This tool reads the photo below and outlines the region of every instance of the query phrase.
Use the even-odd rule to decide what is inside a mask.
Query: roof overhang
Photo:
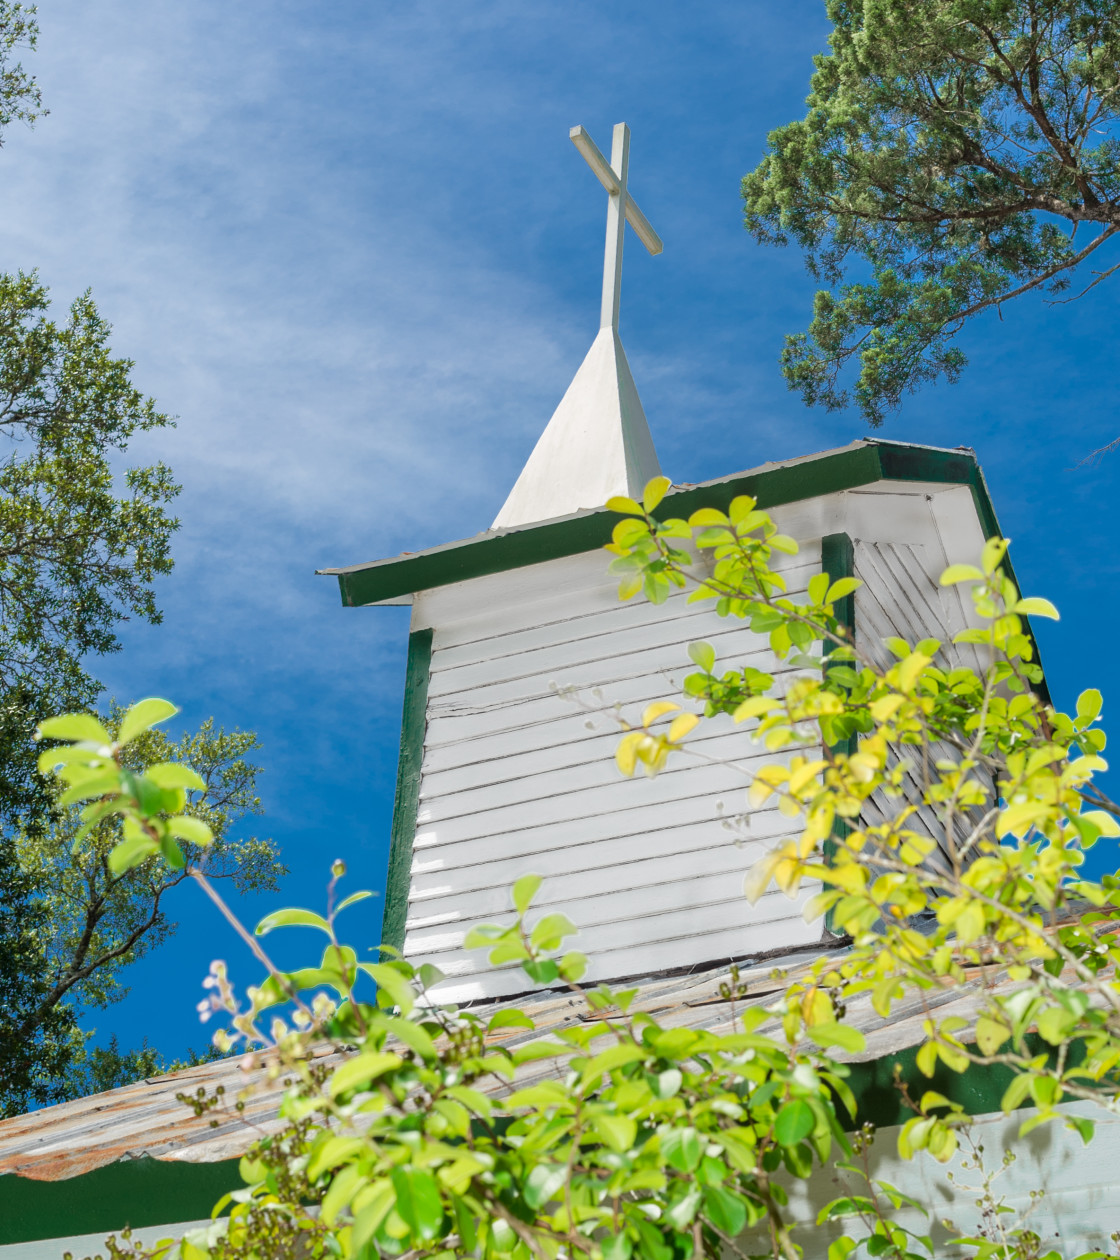
[[[798,501],[886,481],[920,482],[970,486],[985,537],[999,533],[999,527],[976,456],[969,448],[946,449],[862,438],[842,448],[780,463],[771,463],[720,479],[673,488],[663,502],[663,510],[684,518],[703,505],[725,509],[735,497],[746,494],[757,498],[760,507],[767,510]],[[486,531],[472,538],[382,560],[318,572],[338,576],[343,605],[350,607],[409,602],[415,592],[594,550],[607,544],[619,516],[603,507],[515,529]]]

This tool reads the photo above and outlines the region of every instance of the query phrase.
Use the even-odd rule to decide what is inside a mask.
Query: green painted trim
[[[931,1077],[926,1077],[917,1067],[918,1046],[863,1063],[850,1064],[848,1083],[858,1102],[858,1115],[853,1119],[841,1105],[841,1124],[849,1131],[866,1122],[882,1127],[903,1124],[915,1114],[905,1103],[895,1078],[908,1089],[911,1097],[919,1100],[928,1089],[939,1092],[951,1101],[961,1103],[968,1115],[981,1115],[1000,1111],[1003,1096],[1015,1073],[1006,1065],[971,1065],[962,1073],[953,1072],[939,1060]],[[1034,1105],[1029,1099],[1023,1105]]]
[[[818,457],[674,490],[663,501],[674,515],[687,516],[703,505],[725,509],[737,495],[752,494],[764,509],[887,480],[917,481],[970,486],[984,530],[999,528],[975,457],[971,451],[950,451],[868,440]],[[328,572],[338,575],[343,605],[354,607],[395,599],[423,590],[594,550],[608,543],[618,515],[602,509],[527,528],[479,536],[419,553]]]
[[[828,574],[831,583],[843,577],[854,577],[854,544],[846,532],[823,536],[821,547],[821,571]],[[852,592],[836,602],[835,611],[838,623],[845,629],[851,643],[855,642],[855,596]],[[826,658],[830,656],[835,646],[830,644],[825,652]]]
[[[221,1196],[242,1186],[238,1159],[205,1164],[144,1158],[116,1162],[74,1178],[58,1181],[37,1181],[10,1174],[0,1176],[0,1246],[99,1232],[111,1233],[128,1225],[139,1228],[208,1218]]]
[[[409,637],[401,736],[381,936],[382,943],[399,950],[403,949],[410,883],[413,846],[418,810],[433,632],[430,628],[412,632]]]
[[[837,533],[823,537],[821,547],[821,570],[829,576],[830,583],[844,577],[855,577],[854,546],[849,534]],[[850,643],[854,644],[856,631],[855,610],[855,592],[836,602],[835,611],[838,623],[846,630]],[[825,842],[823,851],[826,863],[830,863],[836,851],[837,842],[845,838],[851,829],[843,819],[837,818],[833,822],[832,837]],[[858,749],[858,738],[853,735],[832,746],[832,751],[850,755]],[[837,935],[833,913],[830,909],[826,916],[825,927],[831,934]],[[835,645],[826,644],[824,655],[826,662],[835,649]],[[829,667],[826,663],[825,668],[826,674]]]

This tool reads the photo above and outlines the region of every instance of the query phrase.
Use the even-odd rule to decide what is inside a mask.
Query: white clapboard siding
[[[694,746],[703,757],[680,757],[655,779],[621,777],[612,757],[622,731],[604,711],[617,703],[632,722],[653,699],[681,700],[681,683],[694,668],[686,644],[701,637],[713,645],[722,668],[746,665],[778,673],[766,642],[738,620],[716,616],[713,605],[676,594],[659,608],[642,599],[621,604],[600,552],[419,595],[414,624],[433,626],[425,742],[405,948],[410,958],[435,962],[449,976],[448,997],[464,1001],[526,984],[520,973],[493,975],[483,959],[462,949],[469,928],[508,913],[510,885],[530,871],[545,876],[538,904],[566,914],[581,930],[578,946],[591,957],[594,977],[618,976],[621,965],[637,970],[690,965],[816,939],[822,929],[801,919],[800,904],[783,897],[752,909],[742,895],[742,877],[767,846],[791,831],[775,810],[761,812],[749,831],[726,822],[745,810],[750,767],[769,757],[727,720],[703,729]],[[791,593],[797,596],[819,566],[820,540],[810,540],[800,555],[781,561]]]
[[[858,540],[855,545],[855,571],[865,584],[856,592],[856,641],[883,666],[897,659],[881,644],[883,639],[894,634],[906,639],[911,646],[926,637],[941,641],[944,661],[976,665],[973,649],[952,644],[953,635],[964,626],[959,603],[949,598],[937,580],[943,565],[922,546]],[[929,862],[950,862],[944,829],[933,807],[922,804],[909,825],[916,831],[924,832],[937,842],[941,853],[930,854]],[[878,792],[866,803],[861,820],[868,826],[881,825],[897,812],[897,802]],[[919,801],[923,790],[917,765],[913,764],[905,777],[907,800]],[[960,842],[966,840],[974,821],[969,814],[958,812],[954,819],[954,832]],[[933,745],[933,760],[958,760],[958,754],[947,745]],[[913,750],[897,748],[895,756],[913,761]]]
[[[619,848],[617,840],[579,847],[564,866],[558,860],[536,873],[551,876],[535,902],[552,908],[609,877],[621,866],[625,867],[627,884],[637,887],[696,878],[698,855],[702,854],[704,871],[743,871],[745,866],[756,859],[778,838],[789,834],[790,824],[775,809],[752,819],[754,830],[746,837],[727,827],[714,832],[707,826],[679,827],[656,835],[663,836],[662,843],[651,843],[645,836],[640,847]],[[488,862],[457,869],[453,889],[448,887],[447,873],[415,881],[410,904],[409,926],[418,927],[462,920],[469,914],[486,917],[508,912],[510,876],[517,878],[519,862],[516,858],[497,863]]]
[[[744,937],[752,942],[756,952],[794,948],[819,936],[819,925],[808,938],[802,912],[811,888],[793,900],[773,891],[751,907],[733,881],[725,899],[701,905],[691,901],[677,909],[651,911],[641,919],[634,918],[587,924],[568,944],[598,961],[601,973],[614,979],[716,962],[741,954]],[[495,996],[524,991],[529,985],[518,967],[490,968],[479,951],[470,953],[454,946],[462,931],[439,937],[433,932],[424,950],[417,950],[411,935],[406,938],[406,952],[437,964],[449,978],[449,983],[438,991],[466,993],[480,986]],[[593,896],[576,903],[575,908],[591,916]],[[681,951],[687,956],[695,955],[697,962],[681,964]],[[648,933],[648,925],[656,926],[655,933]]]
[[[436,963],[450,978],[442,990],[451,1001],[521,992],[528,983],[518,968],[490,969],[480,954],[462,948],[469,928],[510,914],[509,887],[521,874],[540,873],[539,913],[561,911],[582,929],[577,946],[590,956],[592,979],[640,975],[794,947],[820,939],[821,923],[807,924],[800,913],[811,888],[795,901],[771,892],[752,908],[742,896],[742,877],[761,853],[797,830],[773,808],[747,811],[748,773],[765,755],[726,719],[701,728],[692,746],[700,758],[676,757],[659,777],[623,779],[613,762],[621,717],[634,723],[651,700],[680,700],[683,681],[693,670],[687,643],[703,638],[716,648],[721,669],[749,664],[773,674],[780,692],[794,676],[742,622],[716,617],[713,605],[676,593],[660,608],[639,597],[620,604],[602,552],[592,552],[421,592],[413,603],[413,629],[432,628],[433,645],[406,934],[407,955]],[[857,638],[881,659],[884,637],[950,639],[973,618],[960,590],[939,588],[936,578],[948,563],[975,561],[984,540],[968,487],[910,483],[883,484],[786,505],[774,513],[780,529],[801,542],[800,555],[778,559],[795,598],[820,566],[821,535],[845,531],[854,541],[856,572],[865,582],[855,598]]]
[[[891,1213],[891,1220],[918,1235],[931,1235],[936,1255],[959,1254],[940,1223],[947,1217],[963,1232],[978,1235],[991,1221],[985,1219],[981,1182],[994,1172],[994,1198],[1002,1205],[1001,1224],[1008,1231],[1024,1225],[1038,1236],[1038,1255],[1054,1254],[1070,1257],[1093,1252],[1115,1255],[1113,1236],[1120,1222],[1118,1172],[1120,1165],[1120,1122],[1089,1102],[1059,1104],[1059,1114],[1092,1118],[1098,1129],[1088,1150],[1077,1132],[1059,1120],[1023,1133],[1020,1127],[1038,1115],[1034,1108],[979,1116],[971,1120],[971,1139],[944,1165],[922,1150],[910,1161],[898,1155],[899,1126],[879,1128],[867,1157],[870,1178],[901,1187],[912,1199],[931,1208],[930,1215],[906,1206]],[[827,1260],[831,1243],[847,1235],[851,1224],[845,1219],[817,1221],[825,1206],[843,1195],[867,1193],[865,1182],[830,1165],[813,1171],[808,1180],[781,1177],[788,1192],[794,1242],[804,1249],[805,1260]],[[738,1243],[744,1252],[758,1253],[769,1249],[769,1235],[758,1227],[742,1236]],[[983,1172],[976,1169],[975,1149],[982,1151]],[[1014,1153],[1013,1162],[1003,1165],[1005,1152]]]
[[[474,842],[443,846],[439,844],[436,832],[417,832],[413,870],[416,876],[438,870],[449,871],[493,858],[525,856],[528,870],[536,872],[539,856],[546,852],[573,853],[573,860],[588,861],[576,851],[588,845],[603,845],[612,840],[629,841],[629,852],[621,855],[623,861],[641,849],[644,838],[695,824],[707,824],[713,819],[713,802],[710,795],[700,795],[667,804],[642,804],[622,817],[615,815],[599,815],[565,822],[526,827]],[[714,811],[717,819],[733,816],[743,802],[741,797],[714,801]]]

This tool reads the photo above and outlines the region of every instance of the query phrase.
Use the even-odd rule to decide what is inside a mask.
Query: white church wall
[[[721,662],[779,672],[763,638],[678,594],[659,608],[639,598],[621,605],[603,553],[597,551],[422,592],[414,600],[412,629],[433,629],[426,730],[405,948],[409,958],[433,962],[447,974],[446,998],[461,1001],[516,992],[526,984],[519,971],[491,974],[479,956],[462,948],[470,927],[508,915],[512,880],[529,871],[546,877],[537,904],[566,914],[582,929],[578,947],[592,959],[592,978],[618,978],[807,944],[821,937],[821,924],[805,924],[798,902],[773,892],[752,908],[742,896],[742,876],[759,855],[789,830],[774,808],[754,812],[747,825],[729,823],[746,807],[744,767],[770,756],[750,745],[727,718],[710,724],[692,745],[702,758],[681,757],[656,779],[622,779],[613,762],[619,729],[606,715],[581,709],[619,704],[632,719],[653,699],[680,699],[682,679],[693,669],[684,650],[691,639],[711,641]],[[821,536],[845,531],[855,541],[857,576],[866,568],[873,594],[857,594],[857,631],[862,638],[896,633],[913,640],[965,625],[963,607],[942,593],[935,579],[949,561],[976,559],[983,539],[968,489],[883,482],[873,487],[790,504],[774,512],[779,527],[801,541],[801,554],[780,559],[794,596],[820,566]]]
[[[971,1127],[972,1143],[983,1147],[983,1169],[998,1173],[992,1184],[993,1196],[1011,1210],[1000,1219],[1005,1227],[1022,1224],[1040,1236],[1039,1255],[1052,1251],[1067,1258],[1095,1250],[1114,1255],[1113,1236],[1120,1228],[1117,1170],[1120,1165],[1120,1122],[1091,1104],[1071,1103],[1058,1108],[1064,1114],[1090,1117],[1097,1125],[1096,1135],[1089,1147],[1060,1121],[1037,1128],[1021,1139],[1019,1126],[1036,1113],[1031,1109],[977,1116]],[[937,1254],[947,1254],[947,1235],[940,1222],[947,1217],[961,1230],[977,1229],[983,1221],[977,1203],[984,1178],[963,1162],[976,1158],[967,1142],[948,1165],[941,1165],[924,1151],[908,1162],[897,1155],[898,1125],[879,1129],[869,1156],[870,1175],[893,1185],[929,1208],[929,1219],[912,1209],[904,1209],[890,1218],[919,1234],[931,1234]],[[849,1192],[862,1193],[866,1190],[855,1177],[829,1169],[819,1169],[806,1181],[785,1180],[790,1196],[790,1216],[801,1224],[793,1231],[794,1240],[804,1248],[804,1260],[826,1260],[829,1244],[852,1227],[843,1221],[816,1224],[817,1215],[825,1204]],[[1005,1151],[1014,1152],[1014,1162],[1000,1172]],[[1042,1199],[1032,1199],[1032,1191],[1043,1191]]]
[[[458,999],[514,991],[525,983],[518,973],[480,978],[480,959],[461,949],[469,927],[508,914],[510,883],[528,870],[545,875],[539,906],[564,912],[582,929],[578,946],[593,959],[596,976],[613,977],[693,964],[818,939],[821,928],[804,924],[797,904],[778,894],[752,911],[741,895],[742,874],[784,828],[775,809],[762,812],[747,838],[725,826],[722,815],[743,810],[746,782],[740,769],[684,759],[655,780],[621,778],[612,758],[620,731],[608,716],[585,712],[555,689],[570,687],[582,702],[602,707],[618,702],[632,718],[651,700],[679,697],[684,676],[695,668],[686,657],[687,642],[705,637],[728,664],[772,665],[765,643],[740,623],[718,618],[710,607],[675,596],[662,608],[636,601],[621,605],[601,551],[423,593],[415,602],[413,627],[434,628],[425,746],[405,952],[436,963],[454,980],[447,992]],[[695,746],[713,757],[743,755],[743,741],[728,720]],[[801,589],[819,565],[819,540],[787,564],[791,589]]]

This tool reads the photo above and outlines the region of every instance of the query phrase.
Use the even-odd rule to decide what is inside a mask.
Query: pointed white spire
[[[615,125],[609,165],[582,127],[573,128],[569,135],[609,193],[600,331],[494,522],[493,529],[517,527],[603,505],[613,494],[639,497],[647,481],[661,472],[645,416],[618,333],[622,258],[625,224],[629,222],[652,255],[662,252],[661,241],[627,191],[630,128],[622,123]]]

